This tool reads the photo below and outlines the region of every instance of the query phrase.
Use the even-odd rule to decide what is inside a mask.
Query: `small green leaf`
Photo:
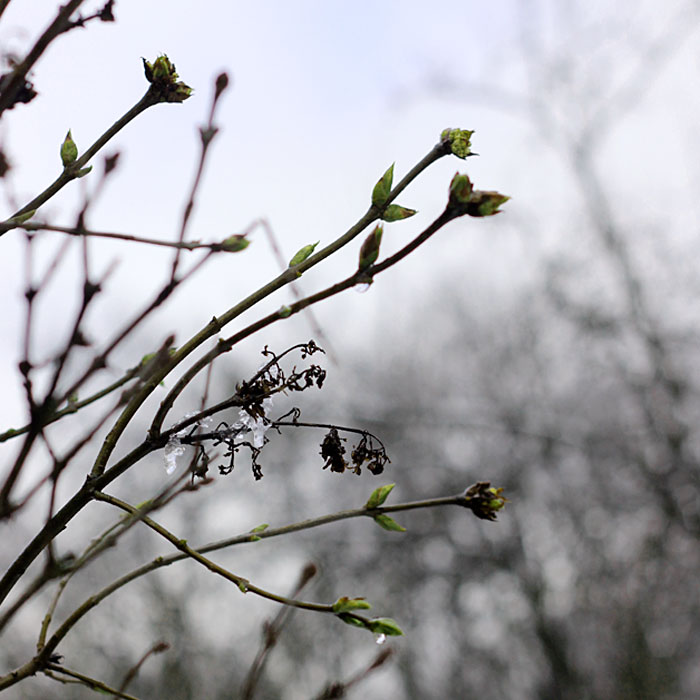
[[[265,523],[264,523],[258,526],[249,531],[252,533],[257,533],[265,531],[269,526],[269,524]]]
[[[367,626],[373,634],[384,634],[390,636],[403,636],[403,632],[396,622],[390,618],[377,618],[370,620]]]
[[[370,509],[375,508],[383,504],[396,484],[392,483],[377,488],[373,491],[365,505],[365,509]]]
[[[261,540],[262,538],[256,535],[251,535],[249,539],[250,542],[256,542]]]
[[[376,523],[383,528],[389,531],[403,532],[407,531],[389,516],[385,514],[380,514],[373,517]]]
[[[338,599],[333,605],[333,612],[337,614],[349,612],[353,610],[364,609],[370,609],[371,605],[363,598],[350,598],[345,596]]]
[[[374,187],[372,194],[372,204],[381,207],[386,203],[392,188],[394,164],[392,164],[383,175]]]
[[[69,129],[60,149],[60,156],[64,167],[68,166],[76,160],[78,155],[78,148],[72,137],[70,129]]]
[[[293,256],[289,263],[289,267],[292,267],[301,263],[307,259],[313,252],[316,247],[320,241],[317,241],[316,243],[304,246]]]
[[[408,218],[416,214],[416,210],[411,209],[395,204],[390,204],[381,217],[385,222],[393,222]]]
[[[84,167],[77,171],[76,176],[77,178],[81,178],[85,176],[91,172],[93,168],[92,164],[91,166]]]

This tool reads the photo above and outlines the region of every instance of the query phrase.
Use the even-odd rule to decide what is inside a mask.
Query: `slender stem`
[[[10,78],[0,94],[0,114],[13,105],[17,94],[25,83],[26,76],[51,42],[60,35],[71,28],[69,18],[80,6],[85,0],[71,0],[62,6],[53,21],[36,42],[23,61],[16,66]],[[6,0],[0,7],[0,16],[4,11],[10,0]]]
[[[155,526],[164,531],[155,530],[178,548],[181,552],[167,557],[161,556],[119,578],[89,598],[70,615],[43,647],[37,656],[19,669],[0,677],[0,690],[11,686],[41,669],[58,644],[81,618],[107,597],[132,581],[155,570],[182,560],[193,558],[234,583],[245,586],[246,590],[280,603],[323,612],[332,612],[332,607],[288,599],[257,588],[244,579],[228,572],[201,555],[238,545],[309,529],[346,519],[362,517],[374,517],[381,514],[453,505],[469,508],[469,500],[463,493],[455,496],[441,497],[367,509],[366,507],[342,511],[276,528],[268,528],[262,531],[245,533],[236,537],[224,539],[195,549],[189,547],[186,542],[167,532],[148,517],[139,515],[138,519],[151,527]],[[96,493],[95,497],[132,513],[135,509],[103,493]]]
[[[220,317],[216,317],[181,347],[149,377],[131,399],[117,422],[108,435],[97,457],[90,475],[81,489],[42,528],[7,570],[0,581],[0,604],[4,600],[31,563],[57,534],[64,530],[69,521],[92,500],[95,490],[104,488],[142,458],[164,444],[168,436],[159,435],[155,439],[151,431],[148,438],[105,472],[107,462],[119,438],[137,410],[171,370],[205,341],[220,331],[222,327],[323,259],[356,237],[368,225],[379,217],[380,209],[371,206],[366,214],[344,234],[331,244],[299,265],[286,270],[276,278],[227,311]],[[441,143],[433,148],[399,183],[391,192],[387,204],[428,166],[449,152],[449,147]],[[232,338],[245,337],[284,317],[277,312],[252,325]],[[323,296],[316,295],[294,305],[297,311],[314,302],[338,292],[340,288]]]
[[[0,237],[8,230],[18,227],[12,220],[37,209],[52,197],[67,184],[78,177],[79,170],[84,167],[101,148],[123,128],[138,115],[150,107],[158,103],[157,97],[153,89],[149,88],[140,100],[111,126],[73,163],[64,169],[54,182],[6,221],[0,224]]]
[[[372,205],[355,225],[333,242],[317,253],[301,263],[287,270],[218,317],[214,317],[208,324],[175,352],[169,362],[146,383],[141,391],[136,394],[108,436],[95,462],[91,474],[96,477],[102,474],[118,439],[130,421],[133,414],[169,372],[204,342],[219,332],[223,327],[268,296],[282,287],[297,279],[301,274],[341,248],[351,241],[380,216],[382,210]],[[386,206],[414,179],[430,165],[441,157],[449,153],[449,144],[440,142],[397,184],[387,199]],[[172,390],[165,399],[152,423],[150,431],[151,438],[161,427],[164,419],[171,405],[168,400],[176,395]],[[261,328],[280,318],[276,313],[273,318],[258,327]],[[307,304],[298,308],[305,308]]]
[[[255,692],[255,688],[265,666],[268,656],[276,644],[282,631],[289,620],[292,612],[288,607],[281,607],[278,611],[273,620],[265,622],[263,626],[263,639],[262,644],[250,668],[241,693],[241,700],[251,700]],[[317,567],[313,564],[307,564],[302,571],[298,581],[293,589],[292,597],[298,597],[306,585],[317,573]]]
[[[141,521],[168,541],[185,555],[203,565],[207,569],[237,585],[243,593],[250,592],[267,599],[290,606],[320,612],[333,613],[333,605],[316,604],[290,598],[273,593],[252,584],[246,579],[230,572],[204,556],[198,551],[190,547],[185,540],[179,538],[161,525],[148,517],[138,517]],[[139,510],[120,500],[102,492],[95,492],[95,499],[109,503],[129,513],[133,516],[137,515]],[[56,634],[60,633],[60,628]]]
[[[162,401],[149,430],[150,439],[155,439],[159,434],[166,416],[176,399],[197,374],[218,356],[231,350],[236,344],[271,324],[286,318],[310,306],[355,286],[372,280],[373,276],[382,272],[396,264],[428,239],[447,223],[457,216],[447,209],[419,235],[395,254],[381,263],[355,273],[344,280],[292,304],[283,311],[278,310],[260,319],[227,339],[219,341],[216,346],[203,356],[184,373]]]
[[[175,279],[180,261],[182,249],[189,221],[195,205],[196,198],[200,185],[208,152],[212,142],[218,130],[214,125],[214,118],[221,91],[217,88],[212,99],[208,123],[205,128],[200,128],[201,151],[190,193],[183,213],[180,230],[177,241],[176,252],[173,260],[171,272],[171,282]]]
[[[105,694],[110,694],[116,697],[126,700],[139,700],[137,697],[113,688],[103,682],[57,664],[52,663],[47,665],[47,669],[56,673],[60,673],[75,679],[81,684]],[[53,679],[62,682],[66,682],[59,679]]]
[[[21,224],[16,227],[32,232],[39,231],[49,231],[67,234],[71,236],[81,237],[104,238],[171,248],[175,248],[189,251],[199,249],[206,249],[216,251],[221,249],[222,242],[203,243],[199,241],[170,241],[122,233],[97,231],[81,228],[62,226],[39,222],[30,221]]]
[[[91,404],[108,395],[136,377],[138,372],[131,370],[111,384],[92,395],[82,400],[71,403],[67,406],[53,414],[42,423],[42,427],[57,421],[67,415],[73,414],[82,408]],[[0,434],[0,443],[17,436],[26,433],[30,428],[32,424],[28,424],[17,429],[9,429]]]

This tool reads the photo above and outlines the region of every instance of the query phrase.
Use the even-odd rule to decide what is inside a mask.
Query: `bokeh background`
[[[115,4],[116,22],[73,31],[53,44],[30,76],[40,97],[3,115],[0,142],[13,168],[1,184],[3,218],[44,188],[60,172],[59,147],[68,128],[82,150],[141,96],[146,86],[140,59],[167,53],[196,94],[183,105],[159,105],[136,119],[104,151],[121,153],[119,169],[90,208],[88,227],[173,240],[178,229],[198,153],[197,127],[206,119],[215,76],[225,68],[233,81],[217,115],[219,130],[190,226],[190,237],[218,241],[265,218],[286,258],[306,243],[333,241],[365,212],[373,184],[393,161],[398,179],[432,147],[444,127],[472,128],[478,159],[443,159],[417,180],[398,200],[419,215],[386,227],[382,254],[393,252],[441,212],[454,171],[467,172],[480,189],[497,189],[513,197],[497,218],[454,222],[402,264],[379,277],[366,294],[348,293],[249,340],[217,366],[213,393],[220,398],[257,369],[264,344],[278,350],[313,337],[329,351],[325,389],[280,401],[279,413],[299,404],[306,419],[367,427],[382,437],[393,461],[383,476],[323,473],[316,434],[275,435],[262,456],[265,478],[255,483],[245,465],[158,513],[165,524],[190,542],[209,542],[269,522],[277,525],[363,504],[373,487],[395,481],[394,502],[451,494],[482,478],[505,487],[511,502],[495,524],[443,509],[398,517],[408,533],[387,533],[370,522],[351,521],[216,554],[219,562],[260,585],[286,594],[308,560],[320,568],[304,597],[329,602],[341,595],[367,596],[375,614],[396,618],[407,637],[390,641],[396,656],[349,691],[349,697],[436,698],[698,698],[700,397],[698,292],[700,13],[696,2],[501,1],[493,3],[133,2]],[[129,690],[141,698],[235,698],[275,608],[184,562],[142,579],[99,606],[60,647],[68,665],[115,685],[155,640],[167,640],[171,650],[148,661]],[[280,271],[263,228],[243,254],[216,258],[116,352],[101,381],[113,381],[174,332],[177,344]],[[295,613],[270,658],[257,698],[309,698],[366,667],[378,651],[369,635],[318,615]],[[90,247],[95,270],[118,264],[88,321],[97,348],[165,282],[172,256],[166,249],[100,240]],[[24,318],[24,239],[15,230],[2,238],[2,428],[27,420],[17,364]],[[38,357],[51,357],[69,329],[81,288],[78,243],[39,308],[32,335]],[[91,592],[168,548],[149,531],[136,529],[68,588],[60,612],[65,615]],[[56,2],[12,0],[0,22],[2,52],[21,57],[54,15]],[[17,617],[0,648],[3,672],[31,655],[49,591]],[[157,455],[114,484],[114,494],[136,503],[150,497],[168,478]],[[46,505],[38,503],[3,526],[2,566],[8,564],[43,520]],[[355,268],[359,241],[299,280],[307,294],[339,279]],[[68,187],[42,209],[42,218],[69,225],[95,181],[88,177]],[[91,533],[116,516],[97,504],[58,540],[66,552],[86,547]],[[5,692],[9,698],[88,697],[90,692],[38,677]],[[82,482],[90,462],[88,453],[63,477],[62,498]],[[285,289],[236,322],[237,328],[293,298]],[[60,235],[46,233],[36,251],[39,270],[62,243]],[[67,446],[81,428],[66,421],[54,439]],[[198,405],[194,391],[177,404],[173,421]],[[24,487],[46,469],[39,453]],[[139,441],[149,416],[146,408],[132,437]],[[16,446],[3,444],[3,463],[11,462]]]

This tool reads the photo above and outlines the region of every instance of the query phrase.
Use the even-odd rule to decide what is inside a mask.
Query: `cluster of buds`
[[[469,156],[478,155],[472,152],[470,139],[475,131],[458,129],[446,128],[441,133],[440,140],[445,146],[449,146],[451,153],[459,158],[464,159]]]
[[[192,93],[192,89],[182,81],[178,81],[178,74],[176,71],[175,66],[165,54],[157,57],[153,63],[143,59],[144,70],[147,79],[151,85],[150,89],[154,94],[158,102],[182,102],[189,98]]]
[[[491,487],[490,482],[477,482],[468,488],[464,494],[464,501],[463,505],[471,510],[478,518],[493,521],[497,520],[497,512],[503,509],[508,499],[502,495],[503,488],[497,488]]]
[[[448,207],[459,216],[466,215],[477,217],[491,216],[500,212],[499,207],[511,198],[494,191],[475,190],[468,176],[457,172],[450,183]]]

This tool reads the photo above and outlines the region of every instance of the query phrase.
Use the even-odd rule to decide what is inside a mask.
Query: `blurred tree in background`
[[[369,523],[344,522],[276,540],[219,555],[221,563],[242,571],[255,567],[261,585],[293,584],[310,557],[319,571],[307,588],[320,601],[361,590],[377,609],[390,609],[408,636],[390,643],[396,655],[353,692],[401,699],[495,697],[518,699],[696,698],[700,680],[696,661],[700,652],[700,498],[700,402],[697,243],[697,102],[699,14],[695,3],[673,3],[660,14],[649,3],[617,5],[519,1],[512,6],[521,39],[480,82],[439,66],[439,78],[427,75],[422,99],[454,101],[512,120],[511,160],[505,151],[500,165],[521,173],[521,186],[494,236],[517,236],[522,250],[485,265],[488,246],[468,249],[473,257],[457,261],[463,276],[433,275],[403,314],[387,303],[356,357],[341,356],[321,397],[308,397],[303,411],[364,427],[381,437],[392,457],[387,473],[402,501],[455,492],[482,476],[504,487],[511,502],[496,526],[482,526],[455,509],[424,510],[398,519],[408,532],[386,532]],[[259,623],[276,612],[263,602],[230,598],[228,585],[185,563],[175,574],[159,570],[129,586],[75,631],[62,653],[88,655],[95,676],[120,677],[159,639],[171,647],[146,663],[129,690],[142,698],[241,698],[247,675],[270,630]],[[171,530],[186,529],[189,541],[202,541],[218,522],[242,531],[259,512],[274,513],[274,525],[357,505],[368,485],[317,479],[314,438],[294,432],[266,452],[266,479],[258,486],[238,473],[203,498],[183,498],[162,514]],[[344,626],[297,611],[285,620],[255,692],[258,698],[334,697],[331,685],[369,668],[379,649]],[[67,610],[120,573],[162,552],[161,540],[132,531],[117,552],[104,554],[81,590],[65,591]],[[66,698],[65,690],[38,680],[17,698]],[[661,171],[665,151],[688,153],[687,170]],[[45,600],[15,634],[30,640],[45,608]],[[230,389],[259,362],[241,358],[227,380]],[[14,646],[3,648],[7,668],[23,661]],[[140,474],[124,481],[124,494],[152,477]],[[342,331],[324,321],[323,330],[333,341]],[[224,386],[211,391],[217,401],[228,395]]]

